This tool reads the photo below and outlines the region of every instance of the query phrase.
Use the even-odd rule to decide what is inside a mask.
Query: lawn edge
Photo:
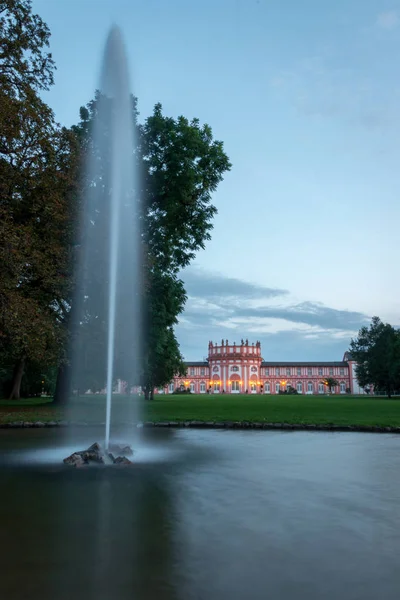
[[[215,429],[224,430],[228,429],[245,430],[269,430],[304,431],[357,432],[382,433],[393,433],[400,434],[400,427],[396,426],[352,425],[286,423],[273,423],[246,421],[210,421],[188,420],[182,420],[180,421],[150,421],[143,423],[143,427],[150,428],[182,428]],[[16,421],[7,423],[0,423],[0,429],[11,429],[50,428],[74,426],[85,427],[91,427],[105,425],[102,423],[93,423],[58,421]]]

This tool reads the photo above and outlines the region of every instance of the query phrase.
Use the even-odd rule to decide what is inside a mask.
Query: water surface
[[[59,465],[60,452],[51,451],[60,441],[60,430],[0,431],[1,572],[2,599],[72,600],[179,599],[183,600],[288,599],[397,599],[400,595],[399,555],[400,551],[400,436],[349,433],[164,430],[149,431],[133,468],[74,470]],[[99,431],[81,431],[82,444],[98,439]]]

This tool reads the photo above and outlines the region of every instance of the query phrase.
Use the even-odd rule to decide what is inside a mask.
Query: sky
[[[215,138],[222,141],[233,166],[212,198],[218,210],[210,242],[182,274],[189,300],[176,331],[185,360],[201,360],[207,353],[208,340],[261,341],[264,360],[340,360],[351,339],[375,314],[394,325],[400,325],[399,241],[400,205],[400,3],[383,0],[301,0],[64,0],[33,0],[33,9],[47,22],[52,33],[51,50],[57,65],[55,84],[45,97],[63,126],[78,122],[80,106],[90,101],[98,84],[101,57],[106,35],[113,22],[122,28],[130,64],[132,92],[138,97],[141,119],[150,114],[155,103],[161,102],[166,115],[198,118],[212,127]]]

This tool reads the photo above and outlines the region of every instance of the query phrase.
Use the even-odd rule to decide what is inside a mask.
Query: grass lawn
[[[400,426],[400,399],[341,396],[307,396],[232,395],[178,395],[163,395],[145,404],[143,420],[156,421],[181,421],[188,420],[211,421],[252,421],[278,423],[388,426]],[[63,409],[52,406],[51,401],[40,398],[16,401],[0,401],[0,423],[15,421],[47,421],[64,419],[97,423],[105,421],[105,396],[86,396],[72,401],[70,409]],[[113,407],[113,418],[117,421],[123,422],[127,420],[131,403],[137,401],[131,398],[115,396]]]

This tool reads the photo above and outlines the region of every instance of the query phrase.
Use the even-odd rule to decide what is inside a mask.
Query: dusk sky
[[[57,65],[55,85],[45,97],[61,123],[68,126],[79,121],[79,107],[91,99],[98,84],[101,55],[109,27],[114,21],[123,30],[131,69],[132,92],[138,96],[141,119],[149,115],[155,102],[161,102],[166,115],[196,117],[212,126],[215,138],[222,140],[233,166],[213,198],[218,211],[211,240],[183,276],[190,299],[177,330],[183,354],[187,360],[200,360],[206,355],[208,340],[260,340],[265,360],[340,360],[353,334],[375,314],[394,325],[400,325],[400,280],[398,275],[400,206],[400,1],[386,4],[384,0],[301,0],[33,0],[33,9],[47,22],[52,33],[51,50]]]

